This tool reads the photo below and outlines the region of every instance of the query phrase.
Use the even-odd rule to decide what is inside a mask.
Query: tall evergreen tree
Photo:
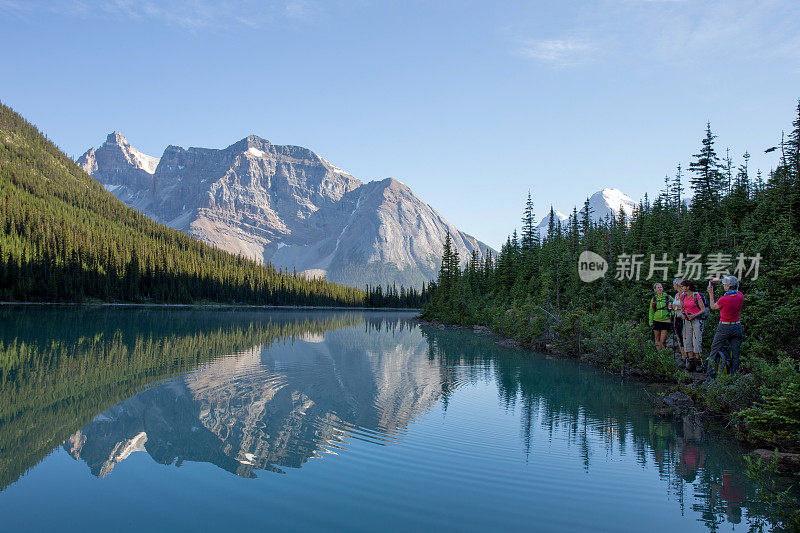
[[[694,175],[691,180],[691,185],[694,193],[693,202],[702,218],[709,218],[714,216],[718,203],[721,190],[721,181],[719,169],[720,165],[714,146],[715,135],[713,135],[709,122],[706,129],[706,133],[703,139],[700,153],[693,155],[694,159],[690,164],[690,170]]]
[[[684,188],[682,184],[682,169],[680,164],[678,164],[675,176],[673,179],[671,189],[672,200],[672,204],[680,208],[682,205]]]
[[[582,244],[584,248],[588,249],[591,243],[590,242],[591,216],[593,212],[588,196],[584,203],[584,205],[581,211],[581,220],[580,224]]]
[[[528,254],[533,250],[536,239],[535,234],[537,229],[536,226],[533,209],[533,204],[531,192],[529,190],[522,220],[521,245],[522,252]]]
[[[555,230],[555,214],[553,206],[551,204],[551,208],[548,217],[548,231],[547,235],[548,239],[553,239]]]
[[[786,143],[785,149],[788,166],[792,174],[795,179],[800,179],[800,100],[799,98],[796,112],[796,116],[793,122],[793,129]]]

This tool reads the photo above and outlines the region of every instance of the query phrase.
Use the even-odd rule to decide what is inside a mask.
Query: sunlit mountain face
[[[221,149],[168,146],[159,159],[139,152],[122,134],[113,131],[100,147],[88,150],[76,162],[119,199],[152,218],[224,250],[285,269],[360,287],[367,284],[418,286],[436,277],[447,234],[465,263],[474,251],[481,259],[489,247],[458,229],[402,182],[392,178],[363,182],[304,147],[275,145],[253,134]]]

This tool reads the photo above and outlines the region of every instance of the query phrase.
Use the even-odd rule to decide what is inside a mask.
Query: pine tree
[[[679,208],[679,214],[683,199],[682,196],[684,189],[682,183],[682,169],[680,164],[678,164],[676,173],[673,179],[671,189],[672,200],[672,204]]]
[[[554,235],[555,227],[555,215],[553,206],[551,204],[551,208],[549,213],[548,224],[548,231],[547,236],[548,240],[553,239]]]
[[[716,136],[712,134],[709,121],[706,130],[706,134],[702,141],[702,146],[700,152],[694,155],[694,159],[690,164],[690,171],[694,173],[691,183],[694,194],[693,202],[702,218],[708,218],[713,217],[718,206],[721,183],[719,168],[719,160],[714,147],[714,140]]]
[[[437,284],[444,289],[449,289],[451,281],[453,277],[453,273],[452,269],[454,252],[453,251],[452,240],[449,232],[448,231],[444,244],[443,251]]]
[[[730,149],[726,147],[726,155],[724,159],[724,164],[722,168],[721,179],[721,192],[725,194],[729,194],[733,185],[733,161],[730,155]]]
[[[785,150],[786,154],[787,164],[790,169],[791,173],[795,180],[800,180],[800,100],[799,98],[796,112],[796,116],[793,122],[793,130],[786,142]]]
[[[524,254],[529,254],[533,249],[535,244],[536,238],[535,234],[536,230],[535,220],[533,212],[533,205],[531,192],[529,190],[522,220],[521,249]]]
[[[585,249],[589,249],[589,241],[591,225],[591,216],[593,212],[588,196],[584,203],[584,205],[581,211],[581,223],[580,223],[582,243]]]

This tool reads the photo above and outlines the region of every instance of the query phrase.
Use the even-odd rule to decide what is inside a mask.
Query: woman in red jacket
[[[708,374],[712,378],[716,377],[717,364],[728,366],[729,373],[733,375],[738,371],[740,360],[740,348],[743,337],[743,333],[740,318],[740,312],[743,305],[744,295],[739,290],[739,280],[734,276],[726,276],[721,279],[724,289],[724,295],[715,301],[715,296],[712,282],[717,280],[709,281],[708,288],[710,308],[715,310],[720,309],[720,319],[711,348]],[[726,343],[730,345],[730,351],[725,350]]]

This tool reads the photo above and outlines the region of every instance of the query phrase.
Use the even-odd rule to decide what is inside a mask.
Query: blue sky
[[[119,130],[140,150],[158,157],[167,145],[222,147],[255,133],[277,144],[304,145],[363,180],[397,177],[458,227],[497,247],[518,223],[528,189],[532,189],[539,218],[552,204],[564,211],[605,186],[617,186],[635,199],[657,192],[664,178],[697,151],[706,121],[711,121],[721,153],[728,146],[738,162],[745,149],[752,153],[751,168],[771,169],[778,158],[762,150],[779,142],[781,130],[789,131],[800,90],[800,1],[689,1],[625,0],[550,2],[276,0],[272,1],[148,0],[70,1],[0,0],[0,99],[23,114],[72,156],[99,145],[110,131]]]

